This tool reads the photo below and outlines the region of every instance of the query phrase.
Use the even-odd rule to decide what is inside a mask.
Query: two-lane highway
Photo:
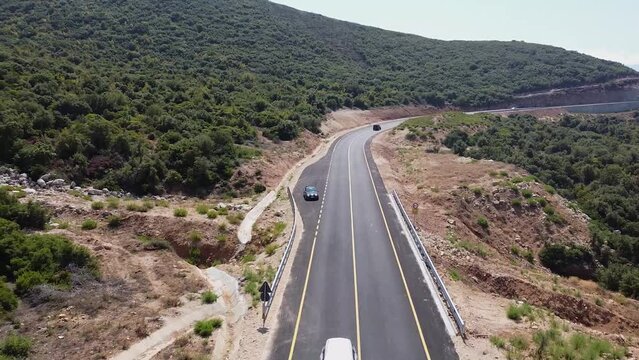
[[[285,291],[270,359],[318,359],[326,339],[334,337],[345,337],[351,339],[361,359],[458,359],[455,351],[408,242],[401,231],[401,226],[390,204],[389,198],[367,147],[370,140],[375,133],[371,126],[348,133],[336,142],[325,157],[304,171],[294,191],[304,223],[304,232],[294,261],[290,280]],[[320,201],[307,203],[301,197],[304,185],[316,185],[320,193]],[[383,123],[383,130],[399,124],[399,120]]]

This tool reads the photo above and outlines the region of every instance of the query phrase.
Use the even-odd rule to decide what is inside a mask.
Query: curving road
[[[285,291],[270,359],[318,359],[326,339],[333,337],[345,337],[351,339],[363,360],[457,359],[453,345],[408,242],[401,231],[401,225],[390,204],[389,198],[367,146],[374,134],[371,126],[347,133],[335,142],[326,156],[303,172],[294,192],[304,224],[304,232],[294,261],[290,280]],[[320,194],[320,202],[305,202],[302,197],[303,186],[316,185]],[[399,124],[402,120],[382,123],[383,130]]]

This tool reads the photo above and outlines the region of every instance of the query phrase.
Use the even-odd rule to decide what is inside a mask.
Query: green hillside
[[[464,107],[483,106],[509,99],[514,93],[599,82],[637,73],[624,66],[553,47],[514,42],[446,42],[356,25],[310,14],[260,0],[225,1],[219,0],[134,0],[59,0],[41,1],[7,0],[0,2],[0,162],[14,165],[36,178],[51,169],[78,183],[94,181],[97,185],[143,193],[188,189],[192,190],[229,189],[228,179],[239,162],[253,153],[236,144],[251,144],[259,130],[272,139],[288,140],[296,136],[301,128],[316,130],[325,112],[342,107],[367,107],[404,104],[451,104]]]

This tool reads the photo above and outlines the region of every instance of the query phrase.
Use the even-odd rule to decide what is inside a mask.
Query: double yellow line
[[[401,264],[379,196],[373,178],[372,173],[366,153],[364,144],[363,149],[363,153],[371,182],[387,233],[400,274],[406,294],[415,322],[423,349],[427,359],[431,360],[431,358],[415,308]],[[358,359],[362,360],[359,309],[358,299],[357,270],[355,250],[355,234],[353,217],[353,213],[351,163],[350,155],[352,142],[348,146],[348,170],[351,235],[353,266],[354,296],[355,300],[356,336]],[[337,142],[331,155],[325,188],[323,196],[316,230],[311,249],[310,257],[294,330],[292,341],[289,353],[288,360],[292,360],[294,353],[297,338],[310,276],[321,217],[332,166],[334,151],[337,146]]]

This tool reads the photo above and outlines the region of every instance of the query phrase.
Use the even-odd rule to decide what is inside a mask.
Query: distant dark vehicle
[[[303,196],[305,200],[310,201],[314,201],[319,200],[319,195],[317,189],[313,186],[305,186]]]
[[[373,130],[376,131],[380,131],[381,129],[381,125],[377,124],[374,124],[373,126]]]

